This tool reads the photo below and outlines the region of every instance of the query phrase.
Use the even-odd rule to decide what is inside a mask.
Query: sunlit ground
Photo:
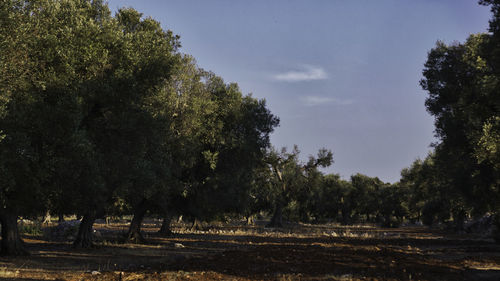
[[[175,224],[173,228],[175,234],[171,237],[162,237],[157,234],[160,222],[150,220],[144,226],[147,244],[123,244],[120,237],[126,229],[126,224],[96,225],[99,236],[96,249],[73,250],[69,241],[50,241],[42,236],[25,236],[25,242],[32,255],[28,257],[10,258],[0,257],[0,280],[218,280],[222,279],[255,280],[269,279],[274,280],[500,280],[500,247],[491,240],[471,235],[455,235],[422,227],[405,227],[397,229],[383,229],[370,226],[307,225],[293,224],[281,229],[268,229],[263,227],[263,221],[252,227],[241,224],[207,226],[205,231],[190,232],[186,224]]]

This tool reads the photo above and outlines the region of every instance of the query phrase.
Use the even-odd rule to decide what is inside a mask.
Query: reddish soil
[[[147,244],[125,244],[119,241],[126,228],[125,224],[96,225],[96,229],[101,233],[96,249],[74,250],[69,241],[51,241],[43,237],[25,236],[26,247],[33,254],[28,257],[0,257],[0,280],[208,280],[447,280],[500,280],[500,246],[491,240],[469,235],[454,235],[422,227],[407,227],[396,229],[384,229],[364,226],[356,227],[343,227],[332,225],[313,226],[309,225],[292,225],[282,229],[266,229],[261,226],[210,226],[208,231],[190,232],[181,224],[174,227],[175,234],[169,238],[156,235],[159,225],[152,221],[144,227]]]

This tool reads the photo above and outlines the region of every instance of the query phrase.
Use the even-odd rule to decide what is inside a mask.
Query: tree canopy
[[[62,214],[80,213],[83,217],[75,246],[91,247],[91,228],[95,219],[111,211],[116,202],[124,202],[139,213],[138,222],[147,210],[162,212],[173,199],[185,193],[200,196],[223,190],[228,194],[237,194],[269,144],[269,135],[279,122],[266,107],[265,102],[241,94],[236,84],[226,84],[214,74],[199,69],[191,57],[178,53],[179,37],[161,27],[160,23],[130,8],[119,10],[113,17],[103,1],[24,1],[3,1],[1,7],[0,127],[0,169],[2,173],[0,189],[2,229],[5,233],[2,240],[2,251],[6,254],[24,254],[17,232],[16,219],[19,215],[37,215],[48,210]]]

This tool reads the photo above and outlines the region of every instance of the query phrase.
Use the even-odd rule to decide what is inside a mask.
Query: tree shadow
[[[280,275],[298,275],[316,278],[323,278],[347,275],[355,278],[394,279],[403,280],[416,279],[439,280],[499,280],[499,270],[482,270],[464,267],[465,259],[484,261],[489,255],[493,263],[499,264],[500,246],[483,240],[382,237],[371,238],[355,237],[300,237],[282,236],[278,233],[269,236],[196,233],[179,233],[166,237],[147,231],[148,243],[139,245],[118,243],[109,245],[103,244],[95,249],[73,249],[69,242],[50,242],[32,239],[27,241],[27,247],[33,254],[26,258],[0,258],[0,265],[12,268],[34,269],[52,271],[87,271],[162,272],[166,271],[203,272],[215,272],[243,278],[272,279]]]

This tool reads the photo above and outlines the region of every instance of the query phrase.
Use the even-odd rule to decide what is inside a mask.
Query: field
[[[258,222],[256,226],[246,226],[242,224],[221,225],[208,225],[205,231],[187,231],[187,225],[175,224],[173,228],[175,234],[169,238],[157,235],[160,221],[149,220],[143,225],[147,244],[125,244],[119,239],[126,229],[126,224],[97,224],[98,239],[96,248],[87,250],[74,250],[68,241],[52,241],[41,236],[23,236],[31,256],[14,258],[0,257],[0,280],[221,280],[444,280],[500,280],[500,246],[490,240],[470,235],[455,235],[422,227],[404,227],[397,229],[385,229],[368,226],[313,225],[293,224],[281,229],[268,229],[263,227],[263,222]]]

